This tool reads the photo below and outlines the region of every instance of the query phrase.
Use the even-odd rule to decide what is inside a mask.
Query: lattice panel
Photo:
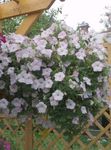
[[[11,146],[11,150],[23,150],[24,146],[24,126],[20,124],[19,123],[16,119],[6,118],[0,118],[0,138],[5,140],[9,142],[10,142]]]
[[[63,131],[60,133],[59,133],[54,129],[49,129],[41,130],[40,128],[36,127],[35,127],[33,131],[34,141],[34,145],[33,149],[36,150],[90,150],[88,149],[95,150],[111,150],[111,115],[108,109],[107,108],[103,108],[95,117],[93,125],[87,124],[85,128],[80,134],[73,138],[73,140],[69,142],[67,141],[65,136],[63,135]]]
[[[25,135],[32,137],[33,144],[33,148],[30,150],[111,150],[111,115],[110,111],[106,108],[104,108],[95,116],[94,121],[93,125],[87,124],[84,130],[78,135],[74,137],[71,141],[67,141],[67,137],[64,135],[64,131],[59,132],[54,129],[44,129],[40,126],[37,126],[33,121],[33,130],[32,128],[33,136],[31,132],[31,135],[27,134],[25,128],[26,126],[22,124],[22,125],[15,119],[8,118],[2,117],[0,119],[0,138],[5,139],[5,140],[10,142],[11,144],[11,150],[27,150],[23,148],[26,142],[27,144],[27,141],[25,141]]]

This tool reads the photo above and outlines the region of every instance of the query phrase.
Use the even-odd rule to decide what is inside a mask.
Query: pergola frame
[[[38,20],[40,16],[43,12],[45,10],[49,9],[52,4],[53,4],[55,0],[14,0],[9,2],[1,4],[0,5],[0,21],[2,21],[4,19],[10,18],[23,15],[27,15],[27,16],[19,27],[17,28],[16,33],[19,34],[25,35],[29,31],[31,27],[34,23],[34,22]]]

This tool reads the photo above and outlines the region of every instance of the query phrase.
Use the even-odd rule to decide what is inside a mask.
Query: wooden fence
[[[64,135],[64,131],[59,132],[55,129],[49,128],[51,129],[44,129],[40,126],[39,126],[31,119],[28,120],[26,124],[22,124],[15,118],[7,118],[3,116],[0,117],[0,138],[5,139],[5,140],[10,142],[11,146],[11,150],[90,150],[88,149],[95,150],[111,150],[111,112],[107,109],[109,108],[103,108],[96,116],[95,115],[94,122],[91,126],[89,122],[82,131],[81,133],[76,136],[75,135],[71,141],[67,141],[67,137],[65,136]],[[102,121],[103,119],[104,117],[104,122]]]

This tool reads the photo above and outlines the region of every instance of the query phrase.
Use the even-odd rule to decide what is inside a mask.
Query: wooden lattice
[[[111,150],[111,113],[107,107],[105,107],[94,117],[94,121],[93,124],[88,123],[82,131],[81,133],[76,136],[75,135],[71,141],[67,141],[67,137],[64,135],[64,131],[59,132],[55,129],[49,128],[51,129],[44,129],[39,126],[33,121],[30,118],[27,122],[27,126],[23,125],[25,124],[20,124],[18,120],[15,118],[11,118],[1,117],[0,120],[0,138],[4,138],[5,139],[11,143],[11,150],[27,150],[27,145],[30,150],[91,150]],[[104,117],[104,122],[102,121],[103,119]],[[103,123],[105,122],[106,124]]]

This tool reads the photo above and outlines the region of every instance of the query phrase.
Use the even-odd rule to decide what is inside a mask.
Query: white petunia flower
[[[104,65],[102,62],[98,61],[97,61],[93,63],[92,66],[94,72],[101,72],[105,66]]]
[[[53,51],[50,49],[43,49],[40,51],[42,55],[43,54],[46,58],[51,58]]]
[[[37,109],[39,113],[45,113],[47,108],[47,105],[42,102],[39,102],[36,106]]]
[[[79,123],[79,118],[78,117],[74,117],[72,120],[72,124],[78,125]]]
[[[84,49],[80,49],[77,53],[76,51],[76,54],[75,54],[78,59],[83,60],[84,60],[84,59],[86,56],[85,50]]]
[[[65,74],[63,72],[59,72],[54,75],[55,79],[55,81],[63,81],[64,77],[65,79]]]
[[[39,83],[38,79],[36,79],[33,81],[33,85],[32,83],[31,88],[37,90],[39,87]]]
[[[17,78],[18,82],[28,84],[26,85],[30,84],[33,84],[33,76],[30,72],[28,73],[25,71],[23,71],[19,74],[18,74]]]
[[[59,101],[61,101],[62,100],[64,95],[63,92],[59,91],[61,90],[56,90],[52,95],[54,99],[54,100]]]
[[[61,47],[57,49],[57,54],[61,56],[66,56],[68,54],[68,50],[62,47]]]
[[[1,99],[0,100],[0,108],[5,109],[6,109],[9,103],[5,98]]]
[[[59,40],[60,39],[64,39],[66,36],[66,32],[65,31],[61,31],[58,35]]]
[[[84,106],[82,106],[81,109],[82,114],[86,114],[87,112],[86,107]]]
[[[26,37],[22,36],[23,35],[13,33],[12,35],[11,33],[12,38],[14,39],[15,43],[23,43]]]
[[[45,83],[45,88],[51,88],[53,84],[53,81],[50,79],[46,79],[44,85]]]
[[[15,68],[13,67],[9,67],[7,71],[8,76],[9,75],[14,74],[14,72]]]
[[[17,85],[15,84],[8,86],[10,87],[10,91],[13,93],[16,93],[18,89]]]
[[[73,89],[78,87],[78,83],[77,82],[72,80],[71,78],[69,81],[69,86],[72,90]]]
[[[39,71],[41,68],[42,64],[42,60],[40,59],[34,59],[34,61],[29,65],[29,69],[32,71]]]
[[[90,79],[87,77],[83,77],[83,79],[87,85],[91,85],[91,79]]]
[[[69,99],[66,101],[66,108],[69,109],[74,109],[76,105],[76,104],[73,100]]]
[[[53,106],[57,106],[58,105],[58,101],[54,100],[52,96],[48,99],[50,100],[50,105]]]
[[[46,68],[42,70],[42,75],[46,77],[49,77],[52,71],[52,69],[50,68]]]
[[[83,90],[85,93],[86,91],[86,87],[84,83],[82,82],[81,81],[80,86]]]

